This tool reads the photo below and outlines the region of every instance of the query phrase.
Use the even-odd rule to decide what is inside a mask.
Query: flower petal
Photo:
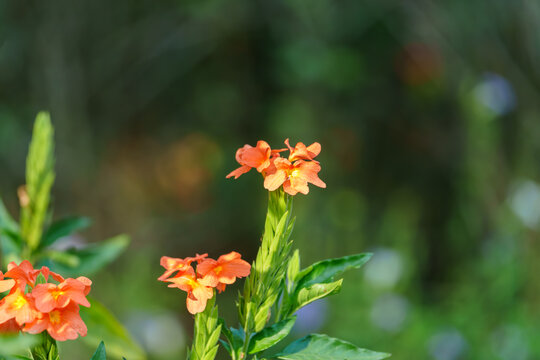
[[[287,174],[286,171],[278,169],[274,174],[271,174],[267,176],[264,180],[264,186],[267,190],[271,191],[275,191],[277,189],[284,183],[287,178]]]
[[[242,165],[242,166],[234,170],[227,175],[226,178],[229,178],[234,176],[235,179],[238,179],[241,175],[250,171],[251,169],[251,167],[246,165]]]

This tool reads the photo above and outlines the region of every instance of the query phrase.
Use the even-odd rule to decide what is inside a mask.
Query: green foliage
[[[21,211],[21,233],[22,237],[27,243],[30,249],[36,249],[40,242],[50,200],[50,191],[55,179],[54,166],[54,131],[51,123],[49,113],[42,112],[37,115],[35,123],[31,142],[27,159],[26,176],[26,186],[20,195],[22,208]]]
[[[296,320],[296,316],[283,320],[273,325],[262,330],[254,335],[251,339],[249,345],[248,352],[251,354],[257,353],[265,350],[276,344],[286,337],[290,332]]]
[[[47,247],[51,245],[59,239],[86,228],[91,225],[91,220],[87,217],[70,217],[54,222],[46,231],[40,244],[40,247]]]
[[[292,199],[281,190],[269,193],[268,211],[262,243],[252,268],[251,274],[247,280],[239,304],[240,315],[245,331],[242,351],[237,350],[241,342],[232,333],[226,334],[229,341],[227,348],[234,358],[241,358],[244,353],[257,354],[276,344],[287,336],[295,322],[295,317],[290,317],[300,308],[316,300],[339,292],[343,280],[335,278],[347,270],[360,267],[368,261],[372,254],[360,254],[317,262],[300,272],[300,257],[298,249],[289,257],[292,241],[289,240],[295,221],[291,219]],[[275,318],[278,322],[265,328],[271,317],[271,308],[277,306]],[[325,338],[326,342],[337,346],[339,340]],[[312,344],[322,346],[323,340],[317,337]],[[276,305],[279,295],[283,295],[281,307]],[[363,354],[377,354],[363,349]],[[345,343],[339,343],[343,349]]]
[[[290,298],[290,300],[288,312],[292,314],[301,308],[316,300],[323,298],[327,296],[337,294],[340,290],[342,285],[343,279],[341,279],[331,283],[314,284],[307,287],[301,288],[298,292],[294,293],[294,297]]]
[[[269,192],[268,210],[262,242],[255,261],[252,266],[251,273],[245,283],[244,291],[239,300],[239,313],[246,335],[245,346],[248,346],[250,335],[254,332],[262,331],[269,319],[270,311],[280,296],[285,279],[286,267],[282,265],[287,263],[292,243],[289,239],[294,226],[294,219],[291,219],[292,203],[292,198],[281,190]]]
[[[119,322],[110,311],[105,308],[102,304],[93,299],[89,299],[91,308],[81,307],[80,314],[88,329],[87,337],[81,338],[91,346],[98,346],[102,341],[106,342],[109,354],[114,357],[119,358],[125,356],[131,360],[144,360],[146,357],[143,351],[126,330]]]
[[[361,267],[371,258],[372,254],[368,253],[363,253],[344,257],[325,260],[315,263],[299,272],[295,276],[289,275],[287,291],[284,295],[283,302],[278,318],[285,318],[291,315],[302,307],[314,301],[339,292],[342,285],[342,279],[334,281],[337,276],[341,275],[344,271]],[[294,259],[295,263],[294,267],[299,266],[299,260]],[[289,269],[292,267],[289,262]]]
[[[204,311],[195,315],[195,329],[193,345],[189,353],[188,359],[193,360],[212,360],[216,357],[219,345],[218,342],[221,332],[222,325],[219,323],[217,306],[214,306],[215,302],[215,294],[208,302]]]
[[[90,360],[107,360],[105,346],[103,341],[101,341],[98,347]]]
[[[347,270],[359,268],[365,264],[370,259],[372,255],[371,253],[364,253],[360,254],[357,254],[334,259],[328,259],[313,264],[300,272],[295,279],[297,289],[319,283],[325,283],[334,280],[336,276],[338,276]]]
[[[41,339],[38,345],[37,345],[31,349],[32,359],[35,360],[59,360],[58,348],[55,340],[51,338],[47,332],[44,332],[36,336]]]
[[[45,276],[41,273],[40,272],[37,278],[36,277],[35,285],[44,284],[48,281],[46,280]]]
[[[51,261],[51,268],[67,276],[76,276],[83,275],[88,276],[98,271],[108,264],[115,260],[125,249],[129,243],[129,237],[126,235],[119,235],[108,240],[98,243],[89,245],[79,249],[69,249],[63,252],[51,251],[44,252]]]
[[[376,352],[360,348],[348,342],[323,335],[317,334],[311,334],[290,344],[280,353],[271,357],[286,360],[378,360],[388,358],[390,354]]]
[[[220,340],[221,343],[230,355],[233,360],[240,359],[242,358],[242,354],[243,346],[245,338],[245,334],[243,330],[234,328],[233,327],[229,328],[225,325],[224,321],[220,317],[220,323],[222,327],[222,334],[227,338],[227,342]]]
[[[287,271],[287,291],[290,292],[292,291],[292,287],[294,286],[294,282],[297,276],[300,269],[300,258],[299,251],[297,248],[293,253],[289,260]]]
[[[73,217],[54,222],[43,235],[50,199],[50,192],[54,179],[54,147],[53,130],[48,113],[41,113],[37,115],[27,161],[26,186],[18,190],[21,206],[21,222],[20,231],[18,224],[11,218],[0,198],[0,241],[4,263],[12,261],[19,262],[23,259],[27,259],[36,264],[40,262],[50,266],[54,270],[65,276],[91,275],[117,258],[129,244],[129,238],[123,234],[101,243],[89,245],[83,248],[64,251],[58,251],[50,248],[57,240],[89,226],[90,220],[84,217]],[[97,302],[91,300],[91,308],[82,307],[80,313],[88,328],[88,335],[84,340],[95,346],[103,339],[107,341],[111,355],[118,357],[125,354],[132,360],[145,359],[144,353],[123,327],[106,308]],[[58,360],[56,342],[45,332],[37,336],[0,337],[0,355],[10,356],[14,353],[32,347],[32,360]],[[104,359],[105,351],[102,342],[96,354]],[[40,273],[35,284],[43,284],[47,279]]]

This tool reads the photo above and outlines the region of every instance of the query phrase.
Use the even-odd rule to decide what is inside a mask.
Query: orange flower
[[[4,275],[5,277],[9,277],[15,280],[19,288],[24,291],[27,285],[33,287],[38,274],[39,274],[39,270],[35,270],[30,262],[25,260],[18,265],[14,262],[8,263],[8,271]]]
[[[77,303],[86,307],[90,307],[90,304],[86,298],[85,293],[87,289],[84,283],[76,279],[69,278],[58,285],[49,283],[36,285],[31,294],[35,301],[36,308],[41,312],[47,313],[52,311],[54,309],[64,308],[71,302]]]
[[[163,256],[160,261],[160,265],[166,269],[163,275],[162,275],[157,279],[161,281],[165,281],[169,277],[175,272],[179,271],[180,273],[189,270],[187,269],[192,269],[191,264],[193,261],[199,263],[209,255],[207,253],[200,255],[198,254],[194,257],[188,257],[184,259],[174,258]]]
[[[227,175],[227,178],[234,176],[236,178],[245,173],[255,166],[264,178],[264,187],[270,191],[274,191],[283,185],[284,191],[291,195],[295,195],[299,192],[305,194],[309,192],[308,182],[325,189],[326,184],[317,176],[321,169],[318,161],[314,160],[321,152],[321,146],[317,141],[308,146],[301,142],[297,143],[294,148],[290,145],[288,138],[284,142],[288,149],[290,153],[287,158],[282,158],[279,153],[287,149],[283,149],[271,150],[269,145],[263,141],[259,141],[256,147],[246,145],[237,151],[236,159],[242,166]]]
[[[85,287],[84,291],[84,295],[87,296],[89,293],[91,289],[92,281],[89,279],[83,276],[81,276],[76,279],[77,280],[82,283]]]
[[[276,167],[276,171],[265,178],[264,183],[264,187],[270,191],[274,191],[282,185],[285,192],[291,195],[295,195],[299,192],[305,194],[309,193],[308,182],[325,189],[326,185],[317,175],[321,168],[317,161],[308,161],[299,160],[292,163],[284,158],[277,158],[274,162]]]
[[[87,277],[71,278],[65,279],[60,275],[51,271],[48,267],[43,267],[39,270],[33,268],[32,264],[25,260],[18,265],[13,262],[8,265],[8,271],[5,275],[0,272],[0,292],[8,290],[11,285],[11,292],[0,301],[0,333],[9,332],[16,332],[20,330],[35,334],[47,330],[52,337],[60,341],[77,338],[79,334],[86,335],[86,327],[79,315],[79,305],[91,306],[86,297],[90,291],[92,282]],[[40,272],[47,281],[50,277],[60,283],[59,285],[49,283],[35,284]],[[6,280],[5,277],[12,277]]]
[[[224,290],[226,285],[234,283],[237,277],[243,277],[249,275],[250,269],[250,265],[245,261],[240,259],[241,255],[235,252],[220,257],[217,261],[212,259],[206,258],[207,254],[199,255],[182,259],[166,257],[162,257],[160,263],[166,270],[164,274],[157,279],[161,281],[170,282],[168,287],[180,289],[187,292],[186,304],[188,311],[192,314],[196,314],[202,312],[206,307],[207,301],[214,296],[214,292],[213,288],[217,288],[220,292]],[[190,263],[197,261],[197,270],[196,272]],[[177,272],[174,276],[170,276],[175,272]]]
[[[18,325],[22,325],[26,323],[34,321],[38,313],[34,305],[33,299],[25,294],[20,288],[16,287],[12,293],[3,298],[0,304],[0,325],[12,319],[15,319]]]
[[[49,333],[51,337],[58,341],[75,340],[79,335],[86,336],[87,332],[87,328],[79,314],[79,306],[73,302],[70,302],[66,307],[54,310],[48,313],[40,313],[38,317],[32,322],[28,324],[24,327],[23,331],[32,334],[38,334],[45,330]]]
[[[241,259],[241,255],[234,251],[228,254],[220,256],[217,261],[212,259],[206,259],[197,266],[197,272],[201,275],[213,282],[220,292],[225,289],[225,285],[229,285],[234,283],[237,277],[245,277],[249,275],[251,267],[249,263]]]
[[[44,266],[39,271],[37,270],[34,271],[42,272],[41,273],[45,278],[47,281],[50,275],[55,281],[56,281],[60,283],[64,281],[65,279],[60,275],[50,270],[48,267]]]
[[[267,142],[261,140],[257,142],[256,148],[247,144],[242,148],[238,149],[236,153],[236,160],[242,166],[229,173],[225,178],[229,178],[233,176],[237,179],[241,175],[251,170],[251,168],[256,168],[259,173],[261,173],[270,166],[270,159],[273,152]]]
[[[297,143],[294,149],[289,145],[289,139],[285,139],[285,143],[290,152],[288,159],[291,163],[297,160],[313,160],[321,151],[321,145],[317,142],[314,143],[306,147],[306,145],[301,142]]]
[[[166,280],[172,283],[167,286],[172,288],[176,287],[188,293],[186,301],[187,310],[192,314],[196,314],[202,312],[206,307],[207,301],[213,297],[213,288],[216,284],[214,280],[206,277],[198,279],[192,267],[190,271],[186,271],[179,276],[178,275],[173,278]]]

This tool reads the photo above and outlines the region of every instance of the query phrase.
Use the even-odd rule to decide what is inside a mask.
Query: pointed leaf
[[[245,335],[244,331],[241,329],[232,328],[227,327],[223,319],[220,317],[219,321],[221,325],[221,329],[222,334],[226,337],[228,343],[221,341],[221,342],[229,353],[234,359],[233,352],[238,357],[243,347]]]
[[[334,280],[335,277],[350,269],[358,268],[365,264],[370,259],[372,255],[371,253],[364,253],[344,257],[325,260],[315,263],[300,272],[296,277],[297,284],[296,288],[298,289],[318,283],[326,283]]]
[[[102,341],[107,343],[107,348],[109,355],[119,358],[123,356],[131,360],[142,360],[146,359],[146,355],[139,345],[135,342],[127,331],[108,309],[94,299],[89,299],[91,304],[91,308],[81,307],[80,314],[88,329],[88,335],[81,339],[94,347],[99,345]]]
[[[50,226],[44,235],[42,241],[40,245],[43,248],[52,245],[56,241],[61,238],[69,235],[77,231],[87,228],[91,223],[91,219],[84,217],[70,217],[57,221]]]
[[[360,348],[353,344],[342,340],[329,337],[327,335],[311,334],[290,344],[281,353],[271,357],[286,360],[378,360],[388,358],[390,354],[376,352]]]
[[[289,314],[292,314],[301,308],[314,301],[339,292],[342,285],[343,279],[330,283],[322,284],[315,284],[305,288],[300,289],[300,290],[293,299],[289,300],[292,302]]]
[[[288,291],[290,292],[294,286],[294,282],[298,274],[300,267],[300,260],[299,251],[297,248],[292,255],[289,260],[287,271],[287,277],[288,285],[287,283]]]
[[[46,218],[50,200],[50,192],[55,179],[54,168],[54,130],[50,120],[49,114],[45,112],[40,112],[36,118],[26,164],[26,185],[21,192],[26,199],[23,204],[21,211],[21,234],[23,239],[28,242],[29,246],[33,249],[37,248],[41,239],[43,230],[43,225]]]
[[[39,191],[39,188],[46,174],[52,171],[54,164],[54,130],[51,123],[49,113],[45,112],[40,112],[37,116],[34,125],[31,143],[30,143],[26,166],[26,182],[28,194],[32,200]]]
[[[35,285],[44,284],[48,281],[46,280],[44,275],[40,272],[36,279],[35,284]]]
[[[257,353],[267,349],[276,344],[286,337],[290,332],[296,320],[296,316],[293,316],[264,329],[254,335],[250,341],[248,350],[249,354]]]
[[[97,349],[90,360],[107,360],[105,346],[103,341],[101,341]]]

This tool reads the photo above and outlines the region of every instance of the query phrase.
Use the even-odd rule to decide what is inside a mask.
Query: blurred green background
[[[276,148],[285,140],[322,143],[322,179],[329,185],[325,191],[313,186],[308,196],[295,196],[297,223],[294,235],[304,266],[321,259],[366,251],[376,254],[365,268],[347,275],[342,294],[305,308],[294,331],[296,338],[311,330],[342,338],[366,348],[393,353],[393,359],[488,359],[521,360],[540,359],[540,285],[539,277],[540,181],[540,68],[540,2],[529,1],[481,0],[428,1],[366,0],[202,0],[32,1],[21,0],[0,2],[0,193],[13,213],[17,210],[16,187],[24,182],[24,162],[36,112],[50,110],[56,130],[57,182],[53,191],[56,217],[81,213],[94,218],[94,225],[73,242],[97,241],[125,231],[133,240],[128,252],[94,279],[93,295],[113,309],[154,359],[181,359],[191,336],[192,319],[185,309],[185,295],[158,282],[160,255],[183,257],[206,251],[213,257],[236,249],[251,262],[255,255],[264,220],[266,196],[261,179],[252,172],[235,181],[224,178],[235,167],[235,149],[263,138]],[[240,286],[236,284],[220,297],[220,312],[231,322],[235,320],[234,299]],[[92,351],[77,341],[65,345],[66,358],[88,358]]]

